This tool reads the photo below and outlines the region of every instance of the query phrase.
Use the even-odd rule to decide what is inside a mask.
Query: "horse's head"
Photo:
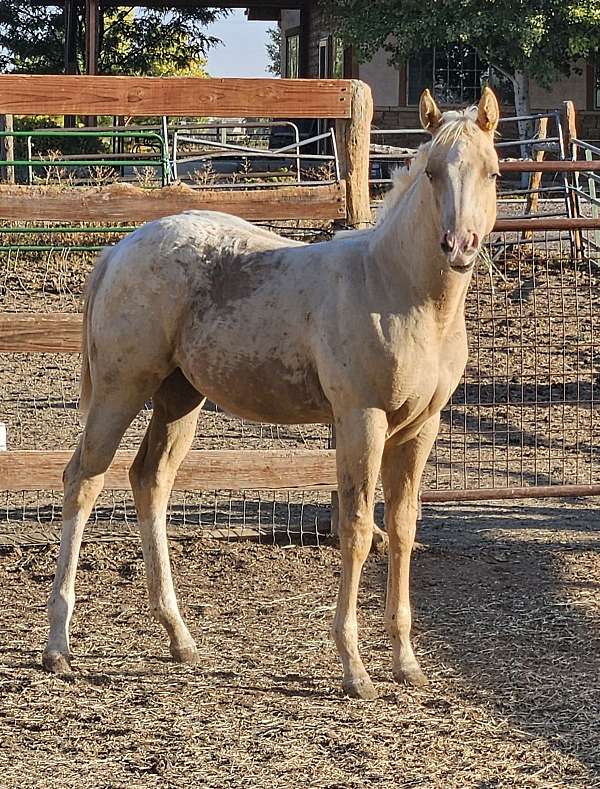
[[[494,148],[494,135],[499,119],[499,108],[494,92],[485,87],[479,105],[462,112],[441,113],[428,90],[423,91],[420,101],[420,115],[422,126],[432,134],[432,142],[427,147],[427,158],[421,177],[429,179],[434,209],[439,227],[440,246],[453,270],[467,271],[472,268],[483,240],[493,227],[496,215],[496,179],[499,174],[498,158]]]

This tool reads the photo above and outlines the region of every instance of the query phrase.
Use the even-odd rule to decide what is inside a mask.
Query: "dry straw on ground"
[[[427,510],[413,566],[417,652],[432,681],[430,690],[417,691],[391,683],[389,645],[381,627],[386,565],[380,557],[369,558],[365,573],[360,615],[364,656],[381,695],[371,704],[345,700],[339,690],[339,664],[328,632],[335,596],[338,556],[335,547],[306,548],[216,542],[207,537],[172,544],[181,605],[199,642],[201,664],[193,669],[171,663],[163,631],[148,616],[140,549],[135,542],[84,545],[78,583],[79,600],[73,624],[74,678],[68,681],[43,674],[38,666],[46,627],[44,608],[57,548],[4,549],[0,559],[0,585],[3,590],[0,659],[0,787],[11,787],[269,787],[339,789],[348,787],[539,788],[600,786],[599,684],[600,574],[598,522],[592,506],[539,502],[525,507],[483,504]]]

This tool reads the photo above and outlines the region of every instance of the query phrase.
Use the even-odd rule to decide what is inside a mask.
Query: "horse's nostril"
[[[455,243],[454,238],[451,234],[447,233],[444,235],[440,245],[442,250],[446,253],[450,253],[454,249]]]
[[[478,235],[475,233],[472,234],[471,247],[474,248],[478,248],[480,240]]]

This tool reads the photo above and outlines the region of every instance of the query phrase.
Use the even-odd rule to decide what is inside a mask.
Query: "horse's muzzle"
[[[479,251],[480,239],[477,234],[469,231],[460,233],[455,233],[448,230],[443,236],[440,244],[442,251],[446,254],[450,267],[456,271],[465,272],[472,269]]]

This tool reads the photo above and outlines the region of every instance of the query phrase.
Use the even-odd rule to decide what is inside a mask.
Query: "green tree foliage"
[[[267,68],[270,73],[276,76],[281,76],[281,61],[280,56],[281,38],[281,30],[276,26],[275,28],[270,28],[266,31],[268,38],[266,45],[266,49],[268,60]]]
[[[99,71],[104,74],[159,75],[200,75],[204,73],[205,57],[209,48],[219,40],[205,34],[205,26],[227,12],[200,8],[192,9],[144,9],[118,8],[103,12],[100,30],[101,48]],[[64,32],[64,11],[60,8],[35,5],[31,0],[0,0],[0,70],[33,73],[59,73],[63,72]],[[84,27],[82,15],[80,10],[77,28],[79,70],[83,71]]]
[[[389,53],[392,63],[401,64],[412,54],[427,47],[466,43],[475,48],[481,56],[511,80],[515,93],[515,103],[520,111],[528,110],[528,85],[530,77],[546,86],[578,69],[577,60],[592,57],[600,51],[600,0],[429,0],[376,0],[366,3],[361,0],[321,0],[323,6],[336,20],[338,33],[346,42],[353,45],[361,59],[369,59],[381,46]]]

